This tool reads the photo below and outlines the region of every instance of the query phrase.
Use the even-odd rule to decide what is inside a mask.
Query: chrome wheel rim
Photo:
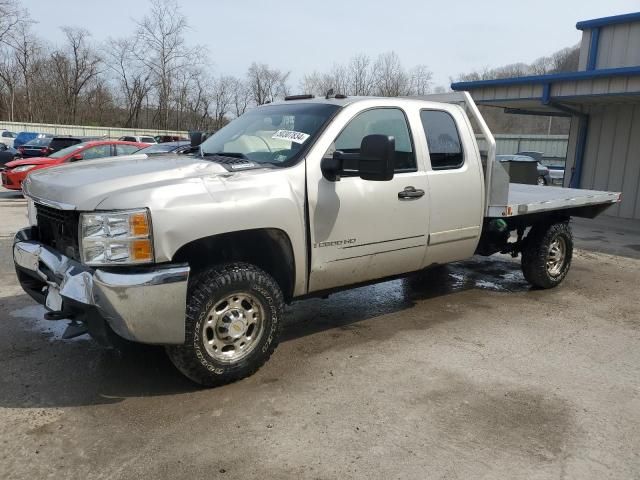
[[[564,266],[566,255],[566,242],[564,238],[559,236],[552,241],[550,245],[546,263],[547,271],[550,275],[555,277],[561,274]]]
[[[208,312],[202,328],[202,336],[204,345],[207,352],[212,358],[225,363],[234,363],[245,357],[256,347],[263,333],[264,315],[264,309],[260,301],[250,293],[238,292],[227,296],[216,303],[212,309]]]
[[[545,181],[543,177],[538,177],[537,183],[539,186],[543,186],[545,185]]]

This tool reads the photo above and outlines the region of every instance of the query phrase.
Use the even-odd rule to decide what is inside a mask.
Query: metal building
[[[504,108],[506,112],[571,117],[571,122],[565,172],[565,186],[623,192],[622,203],[608,210],[606,214],[627,218],[640,219],[640,12],[578,22],[576,28],[583,31],[578,72],[454,83],[450,86],[454,90],[468,90],[478,104]]]

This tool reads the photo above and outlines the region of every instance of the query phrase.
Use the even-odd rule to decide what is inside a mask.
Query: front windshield
[[[310,143],[321,128],[340,107],[336,105],[315,103],[293,103],[263,106],[250,111],[233,121],[202,143],[201,148],[202,155],[218,155],[244,158],[259,163],[284,164],[294,160],[305,144]]]
[[[81,144],[77,144],[65,148],[58,151],[50,155],[49,154],[49,158],[61,158],[66,156],[70,154],[79,149],[83,148],[85,145]]]

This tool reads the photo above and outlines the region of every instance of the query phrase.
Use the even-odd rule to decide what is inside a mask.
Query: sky
[[[177,0],[191,27],[184,33],[189,44],[206,46],[209,63],[216,74],[244,75],[248,66],[255,60],[291,73],[291,85],[294,92],[305,72],[329,70],[334,63],[346,63],[354,54],[365,53],[372,57],[391,50],[397,52],[405,68],[424,63],[432,71],[435,85],[449,86],[451,78],[461,73],[518,62],[530,63],[535,59],[579,42],[582,33],[574,28],[577,21],[639,11],[640,0],[490,0],[478,1],[386,0],[322,0],[318,2],[280,0]],[[62,41],[61,26],[81,26],[90,31],[96,41],[131,35],[135,27],[134,19],[142,18],[148,9],[146,0],[110,0],[106,2],[94,0],[22,0],[37,23],[36,30],[40,36],[54,44]]]

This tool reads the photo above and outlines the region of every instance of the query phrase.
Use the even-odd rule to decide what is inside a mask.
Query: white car
[[[17,134],[14,132],[5,129],[1,131],[0,136],[0,143],[6,144],[5,145],[10,148],[13,148],[14,144],[14,139],[16,138]]]
[[[157,142],[153,136],[122,136],[117,140],[124,141],[152,144],[156,144]]]

